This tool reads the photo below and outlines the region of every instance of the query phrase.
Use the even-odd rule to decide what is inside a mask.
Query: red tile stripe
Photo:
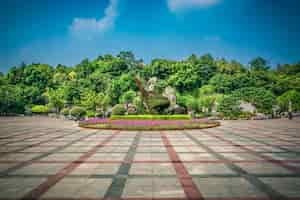
[[[119,131],[116,131],[111,135],[94,147],[89,151],[83,155],[77,160],[71,163],[62,169],[56,174],[52,176],[51,176],[44,182],[34,189],[32,190],[23,197],[22,200],[34,199],[38,199],[41,196],[46,192],[54,185],[75,169],[82,163],[84,162],[94,154],[96,153],[98,149],[103,147],[108,143],[115,137],[118,135]]]
[[[191,176],[189,174],[185,167],[181,161],[178,155],[166,136],[165,133],[161,132],[161,136],[164,144],[167,149],[167,151],[172,162],[176,162],[174,163],[173,163],[177,176],[180,182],[187,197],[187,199],[192,200],[204,200],[204,197],[203,199],[202,195],[193,181]]]

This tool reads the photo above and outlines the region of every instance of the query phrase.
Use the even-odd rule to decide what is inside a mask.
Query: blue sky
[[[247,63],[252,57],[261,56],[267,59],[274,65],[278,63],[292,63],[300,60],[300,16],[299,12],[300,6],[300,1],[294,0],[163,0],[72,0],[0,0],[0,71],[6,72],[9,68],[22,62],[29,63],[33,62],[48,63],[54,66],[58,64],[73,65],[85,58],[94,58],[101,54],[110,53],[115,54],[121,50],[132,50],[138,58],[142,58],[147,62],[156,57],[175,59],[182,59],[193,53],[200,55],[206,53],[210,53],[217,58],[224,57],[230,59],[236,59],[243,63]]]

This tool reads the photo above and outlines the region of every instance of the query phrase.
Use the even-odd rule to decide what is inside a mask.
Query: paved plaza
[[[235,200],[300,199],[300,118],[290,121],[286,119],[281,119],[262,121],[228,121],[222,122],[222,126],[210,129],[197,130],[152,132],[96,130],[78,128],[74,122],[44,117],[11,118],[0,118],[0,199],[51,199],[55,200],[66,199],[99,199],[148,200],[152,199],[163,200],[203,199],[208,200]]]

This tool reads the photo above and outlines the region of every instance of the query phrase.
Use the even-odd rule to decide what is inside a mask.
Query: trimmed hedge
[[[189,115],[112,115],[110,118],[110,119],[115,120],[125,119],[140,120],[150,119],[153,120],[190,120],[191,118],[191,116]]]
[[[173,125],[145,126],[124,126],[116,125],[108,123],[101,124],[91,124],[79,123],[79,126],[84,128],[99,129],[119,130],[134,131],[153,131],[172,130],[176,130],[195,129],[200,129],[211,128],[219,126],[221,124],[218,122],[203,122],[201,123],[197,123],[182,125]]]
[[[44,105],[36,105],[31,108],[31,112],[37,114],[47,114],[49,111],[49,107]]]

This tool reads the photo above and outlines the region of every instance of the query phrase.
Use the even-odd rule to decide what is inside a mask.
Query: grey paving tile
[[[282,194],[287,196],[290,197],[296,197],[300,198],[300,178],[294,177],[272,177],[268,178],[260,178],[263,182],[269,185],[274,189]]]
[[[112,181],[111,179],[104,179],[96,178],[98,179],[90,178],[64,178],[47,191],[42,197],[42,199],[45,198],[103,198],[105,194],[106,191],[110,185]]]
[[[4,199],[6,198],[10,199],[9,198],[15,199],[13,198],[19,198],[23,197],[26,193],[30,191],[46,180],[46,178],[12,178],[6,177],[8,178],[0,178],[0,198]]]
[[[34,163],[25,166],[10,173],[10,174],[15,175],[54,175],[57,173],[67,165],[65,164],[53,163],[47,164],[49,163]]]
[[[197,186],[205,198],[233,198],[266,197],[266,195],[257,188],[249,183],[249,182],[242,178],[229,178],[231,177],[221,178],[210,177],[208,178],[193,178]]]
[[[220,163],[184,163],[184,165],[191,176],[192,175],[232,175],[237,174],[224,164]]]

